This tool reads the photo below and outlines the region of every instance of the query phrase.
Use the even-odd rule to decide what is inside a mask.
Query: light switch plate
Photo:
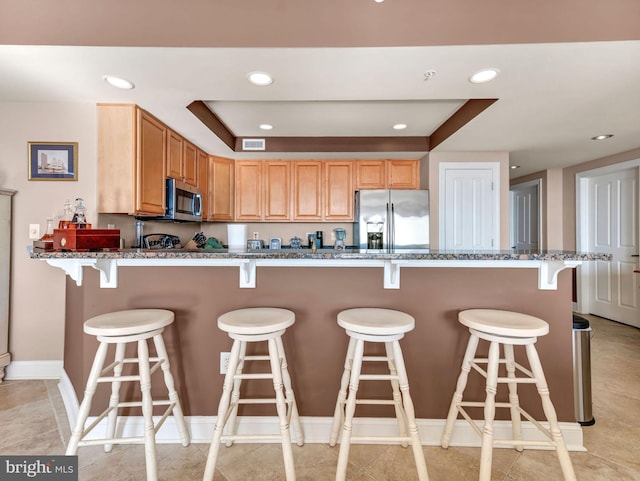
[[[40,238],[40,234],[39,229],[40,231],[40,225],[38,224],[29,224],[29,239],[32,240],[36,240]]]

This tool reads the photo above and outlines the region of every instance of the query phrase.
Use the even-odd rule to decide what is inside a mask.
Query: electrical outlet
[[[336,232],[331,231],[331,241],[335,241],[336,240],[335,233]]]
[[[29,224],[29,239],[34,240],[36,240],[40,238],[40,225],[38,224]]]
[[[259,239],[259,232],[253,232],[253,239],[255,240]]]
[[[220,355],[220,374],[226,374],[228,368],[230,356],[230,352],[221,352]]]

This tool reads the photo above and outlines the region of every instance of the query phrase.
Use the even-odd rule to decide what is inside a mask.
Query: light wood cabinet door
[[[186,183],[195,187],[198,185],[197,179],[198,167],[198,151],[197,147],[184,139],[183,144],[183,159],[182,180]]]
[[[263,169],[264,183],[264,221],[291,221],[291,161],[264,161]]]
[[[323,216],[322,207],[322,161],[315,161],[294,161],[293,166],[293,188],[294,194],[293,205],[294,213],[293,220],[300,221],[321,221]]]
[[[168,128],[167,164],[167,176],[179,180],[183,180],[183,138],[178,134]]]
[[[375,159],[373,160],[359,160],[355,161],[356,168],[355,179],[355,190],[370,189],[383,189],[387,188],[387,160]]]
[[[209,199],[208,173],[209,167],[209,159],[207,154],[199,149],[197,149],[197,186],[202,195],[202,219],[207,221],[209,211],[208,207]]]
[[[156,119],[138,108],[138,144],[136,160],[137,183],[136,214],[156,214],[163,215],[165,210],[166,145],[167,131],[166,126]],[[112,181],[126,181],[123,179],[112,179]]]
[[[208,193],[209,197],[208,208],[208,220],[225,221],[233,220],[234,216],[234,188],[235,184],[234,177],[234,160],[215,156],[209,156],[208,184],[209,186]]]
[[[353,179],[353,161],[348,160],[346,161],[324,161],[324,170],[323,174],[324,186],[324,220],[329,221],[352,221],[354,213],[353,210],[354,194]]]
[[[263,194],[262,171],[262,161],[235,161],[235,220],[262,221],[262,198]]]
[[[387,168],[388,187],[391,189],[419,189],[420,185],[419,170],[419,160],[397,160],[393,159],[388,161]]]

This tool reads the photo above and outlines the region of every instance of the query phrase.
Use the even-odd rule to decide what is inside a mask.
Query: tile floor
[[[592,322],[592,371],[595,425],[584,429],[584,442],[589,452],[572,452],[571,456],[579,481],[612,480],[621,481],[640,480],[640,330],[592,316],[587,316]],[[0,455],[63,454],[69,435],[69,428],[56,381],[5,381],[0,387]],[[279,444],[238,444],[231,448],[222,448],[214,481],[251,481],[284,480],[284,472]],[[359,445],[352,448],[348,473],[349,481],[417,480],[411,450],[395,446]],[[100,446],[81,448],[79,456],[79,477],[80,481],[145,480],[143,446],[116,446],[111,454],[105,454]],[[522,454],[510,449],[494,450],[493,480],[518,481],[562,480],[555,452],[526,450]],[[426,446],[424,450],[431,481],[461,481],[478,479],[479,448],[448,448]],[[207,444],[194,444],[186,448],[176,445],[158,445],[159,475],[161,481],[201,480],[208,448]],[[297,479],[315,481],[334,480],[338,449],[322,444],[308,444],[301,448],[294,445]]]

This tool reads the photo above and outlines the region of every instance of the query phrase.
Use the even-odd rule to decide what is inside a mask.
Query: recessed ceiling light
[[[385,0],[373,0],[377,3],[381,3]]]
[[[260,86],[267,86],[272,84],[274,80],[268,73],[264,72],[250,72],[247,77],[250,83]]]
[[[520,166],[518,165],[512,165],[511,164],[510,169],[514,170],[520,168]]]
[[[495,79],[499,72],[499,70],[495,68],[491,68],[489,69],[485,69],[477,72],[470,77],[469,81],[473,83],[484,83],[489,82]]]
[[[393,129],[398,130],[403,130],[407,128],[407,125],[402,123],[398,123],[398,124],[393,125]]]
[[[107,83],[114,87],[121,89],[131,89],[135,88],[135,84],[129,80],[119,77],[110,75],[106,75],[102,77]]]
[[[273,128],[273,126],[269,124],[260,124],[259,127],[260,129],[265,130],[272,130]]]
[[[600,135],[592,137],[591,140],[605,140],[613,137],[615,135],[611,134],[602,134],[604,135]]]

